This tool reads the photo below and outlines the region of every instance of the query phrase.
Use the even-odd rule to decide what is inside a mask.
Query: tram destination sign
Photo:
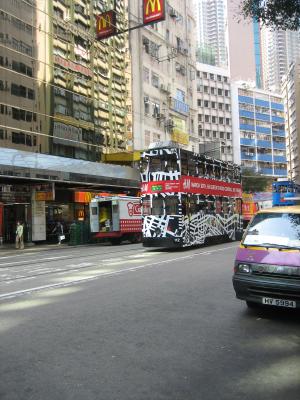
[[[242,189],[241,184],[237,183],[233,183],[210,179],[201,178],[186,176],[178,180],[170,181],[155,181],[147,183],[142,183],[141,194],[164,193],[162,192],[176,193],[180,192],[187,193],[199,194],[217,196],[232,197],[236,198],[238,197],[242,197]]]

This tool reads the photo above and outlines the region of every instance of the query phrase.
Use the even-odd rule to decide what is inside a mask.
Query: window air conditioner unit
[[[150,101],[149,96],[145,96],[144,99],[144,103],[149,103]]]

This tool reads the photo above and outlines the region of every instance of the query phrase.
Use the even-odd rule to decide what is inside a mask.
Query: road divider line
[[[6,293],[0,295],[0,300],[8,299],[25,295],[49,289],[53,289],[70,286],[95,280],[100,278],[105,277],[122,274],[128,272],[133,272],[147,268],[161,265],[162,264],[167,264],[172,263],[176,261],[193,258],[200,255],[210,255],[214,253],[234,248],[237,246],[229,246],[224,248],[213,250],[194,253],[188,256],[178,257],[170,259],[142,265],[108,272],[101,273],[101,272],[97,275],[75,279],[68,282],[63,282],[34,287],[32,288]]]

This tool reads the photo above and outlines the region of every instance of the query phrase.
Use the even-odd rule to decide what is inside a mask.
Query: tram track
[[[130,249],[123,249],[104,252],[84,253],[86,254],[78,253],[74,254],[57,256],[53,257],[40,258],[36,258],[28,260],[16,261],[11,261],[3,263],[0,263],[0,269],[11,268],[30,265],[40,264],[41,262],[45,263],[49,263],[59,261],[64,261],[76,259],[88,258],[92,258],[100,255],[102,259],[104,255],[116,254],[134,252],[137,250],[132,248]],[[150,250],[145,248],[144,250],[142,246],[139,250],[143,253]]]

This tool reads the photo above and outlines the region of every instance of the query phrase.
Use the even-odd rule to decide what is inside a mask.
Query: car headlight
[[[251,266],[248,264],[238,264],[238,272],[243,273],[250,273],[251,271]]]

